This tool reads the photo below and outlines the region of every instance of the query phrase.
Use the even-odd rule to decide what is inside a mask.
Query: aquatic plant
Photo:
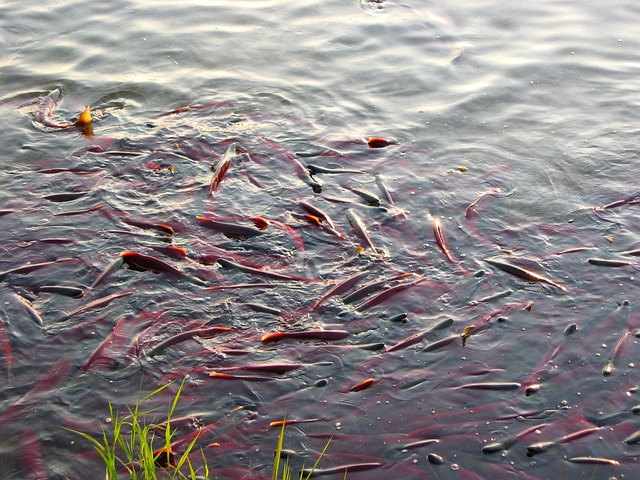
[[[105,480],[119,480],[123,474],[134,480],[150,480],[163,479],[196,480],[209,479],[210,471],[204,452],[201,450],[203,465],[197,472],[190,460],[190,456],[194,451],[195,444],[199,437],[197,434],[177,460],[172,447],[172,441],[176,432],[171,426],[171,421],[181,395],[184,384],[184,379],[172,400],[165,420],[158,422],[156,418],[148,424],[146,420],[155,411],[142,409],[142,404],[170,386],[173,382],[160,387],[144,397],[138,399],[133,408],[128,410],[128,414],[121,416],[109,402],[109,432],[103,427],[101,436],[95,437],[90,434],[71,429],[66,429],[79,435],[91,443],[105,465]],[[275,453],[272,476],[272,480],[290,480],[294,479],[288,457],[282,464],[286,417],[282,423]],[[299,475],[299,480],[308,480],[317,468],[331,442],[329,439],[312,468],[306,470],[303,465]]]
[[[142,398],[139,397],[134,407],[122,417],[109,402],[109,429],[102,428],[102,436],[95,437],[87,433],[69,429],[91,443],[105,465],[105,480],[118,480],[123,475],[128,475],[132,479],[154,480],[159,478],[176,479],[184,479],[209,478],[209,467],[202,451],[203,471],[197,473],[190,459],[199,436],[194,437],[178,459],[172,449],[172,440],[176,431],[170,425],[184,385],[184,379],[170,403],[168,414],[163,422],[152,421],[148,423],[147,420],[155,411],[142,409],[142,404],[170,386],[173,383],[168,383]]]
[[[284,440],[285,428],[287,423],[285,418],[282,423],[275,454],[272,476],[272,480],[290,480],[293,478],[288,455],[287,457],[282,465],[282,475],[280,478],[280,469]],[[308,480],[317,468],[319,464],[330,444],[332,439],[330,438],[321,452],[318,458],[311,469],[305,471],[304,465],[299,474],[299,480]],[[307,473],[306,477],[303,475]]]

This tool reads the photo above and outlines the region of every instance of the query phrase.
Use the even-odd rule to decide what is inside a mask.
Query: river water
[[[0,1],[0,131],[1,179],[0,466],[2,479],[102,479],[104,468],[89,442],[62,427],[98,436],[112,425],[108,403],[122,413],[156,388],[175,382],[147,401],[161,422],[181,381],[185,381],[176,412],[176,453],[195,435],[215,479],[270,478],[279,430],[269,423],[288,418],[285,442],[294,471],[313,464],[329,438],[333,439],[319,465],[327,478],[369,479],[635,478],[638,470],[640,411],[638,280],[640,249],[638,146],[640,118],[640,9],[634,1],[453,2],[417,0],[237,1]],[[73,126],[86,104],[91,106],[92,124]],[[203,479],[201,454],[190,458]]]

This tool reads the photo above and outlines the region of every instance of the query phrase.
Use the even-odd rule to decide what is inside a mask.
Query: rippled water
[[[639,177],[637,170],[640,109],[639,8],[634,2],[465,2],[394,1],[38,2],[0,2],[0,119],[2,256],[0,330],[0,477],[10,479],[101,478],[102,464],[87,442],[60,426],[98,435],[107,423],[109,401],[120,411],[168,381],[187,378],[176,416],[180,441],[196,434],[215,478],[269,478],[279,430],[268,425],[286,416],[291,421],[285,440],[294,469],[313,464],[329,438],[334,438],[321,463],[327,478],[379,478],[634,478],[640,452],[638,349]],[[491,256],[544,277],[530,282],[484,261]],[[201,216],[250,229],[242,235],[225,235]],[[93,131],[70,125],[90,103]],[[177,388],[170,387],[150,402],[164,413]],[[264,334],[305,331],[308,337],[262,342]],[[384,279],[368,296],[348,297],[361,286]],[[225,155],[232,160],[218,185],[211,183]],[[383,148],[368,148],[371,135],[393,141]],[[304,204],[321,209],[336,225],[318,218]],[[435,225],[441,226],[446,245],[437,244]],[[260,270],[242,272],[224,259]],[[252,288],[203,289],[252,283]],[[371,240],[356,230],[359,218]]]

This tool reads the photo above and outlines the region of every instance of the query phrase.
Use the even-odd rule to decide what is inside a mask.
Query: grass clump
[[[280,470],[283,447],[286,422],[286,417],[282,422],[280,434],[278,440],[275,456],[272,474],[272,480],[290,480],[294,479],[291,469],[288,456],[282,466],[282,475],[280,478]],[[330,438],[326,444],[312,468],[307,471],[307,477],[304,476],[304,465],[299,474],[298,480],[309,480],[318,466],[322,458],[330,445],[332,438]]]
[[[91,443],[105,465],[105,480],[119,480],[124,477],[133,480],[201,480],[210,478],[210,471],[203,451],[201,450],[203,466],[197,469],[202,471],[196,472],[190,458],[199,437],[195,435],[181,455],[177,457],[171,446],[176,432],[171,425],[171,420],[176,409],[184,384],[184,379],[170,403],[168,414],[165,421],[147,423],[147,419],[153,414],[155,410],[142,410],[142,404],[170,386],[172,383],[162,386],[144,397],[138,399],[133,409],[129,408],[127,415],[121,416],[109,402],[110,428],[102,430],[102,435],[95,436],[75,430],[69,429]],[[272,480],[294,480],[288,457],[281,463],[286,423],[286,418],[282,423],[275,454],[272,476]],[[308,480],[313,474],[331,443],[330,438],[312,468],[300,471],[298,480]]]
[[[198,435],[190,442],[183,453],[177,458],[171,446],[176,430],[171,427],[171,421],[184,386],[184,380],[170,403],[167,419],[159,423],[153,421],[147,424],[147,420],[155,411],[142,409],[142,404],[159,393],[172,384],[172,382],[159,388],[137,401],[133,409],[128,409],[128,414],[121,416],[109,402],[110,426],[109,432],[103,427],[102,435],[95,437],[87,433],[71,430],[90,442],[103,461],[106,471],[104,480],[118,480],[124,476],[134,480],[150,480],[165,479],[194,480],[209,477],[209,469],[203,452],[204,471],[197,474],[190,460],[190,456],[193,452]]]

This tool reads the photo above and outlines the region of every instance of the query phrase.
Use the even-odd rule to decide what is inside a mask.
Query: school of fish
[[[150,117],[144,133],[124,132],[120,138],[101,136],[101,124],[110,114],[88,106],[76,120],[59,119],[56,112],[65,92],[56,87],[33,100],[32,126],[45,146],[48,139],[65,135],[75,147],[62,156],[41,156],[38,167],[15,171],[29,187],[22,197],[3,206],[0,329],[0,450],[8,478],[94,478],[101,475],[100,460],[90,444],[59,426],[99,436],[108,421],[108,401],[124,412],[138,395],[186,379],[174,422],[177,432],[172,449],[178,452],[196,437],[216,479],[271,479],[272,455],[282,421],[287,422],[286,455],[297,470],[312,466],[330,437],[332,443],[313,475],[336,479],[571,478],[631,478],[640,466],[640,377],[637,370],[640,321],[637,307],[639,251],[637,241],[617,242],[602,232],[602,224],[625,222],[631,237],[640,235],[637,222],[627,222],[639,204],[637,192],[626,192],[592,207],[584,224],[510,225],[498,220],[510,192],[481,173],[417,161],[429,153],[373,131],[356,138],[313,138],[313,128],[295,119],[244,112],[231,101],[172,107]],[[278,124],[283,134],[273,137],[228,127],[239,123]],[[152,399],[154,409],[163,410],[175,393],[173,385]],[[192,464],[202,465],[199,449]]]

